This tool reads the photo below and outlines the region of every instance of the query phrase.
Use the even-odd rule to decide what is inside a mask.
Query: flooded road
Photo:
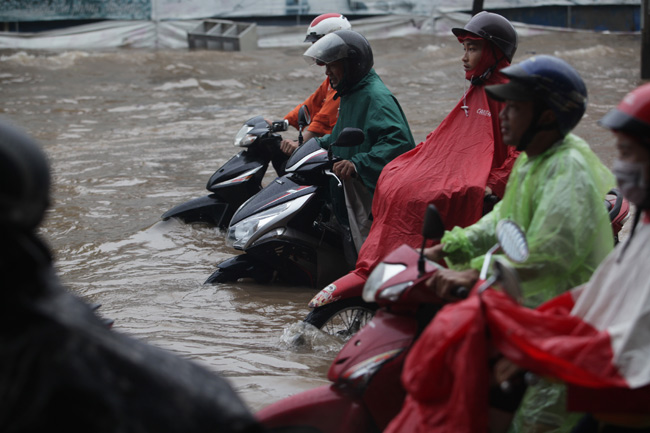
[[[267,48],[243,54],[212,51],[0,52],[0,114],[21,126],[42,143],[53,165],[54,200],[41,233],[53,249],[59,274],[67,287],[88,301],[102,303],[101,313],[116,320],[115,329],[186,356],[227,377],[254,411],[285,396],[326,383],[326,371],[341,344],[316,333],[309,334],[308,345],[296,349],[289,342],[308,310],[306,305],[317,290],[297,287],[265,287],[249,283],[202,285],[218,263],[236,253],[223,243],[223,232],[204,226],[160,221],[160,215],[178,203],[207,194],[204,187],[211,174],[238,150],[231,142],[244,120],[259,114],[277,120],[311,93],[323,79],[323,68],[307,66],[301,56],[306,46]],[[435,128],[464,92],[461,47],[453,37],[410,36],[372,41],[376,70],[401,103],[418,143]],[[614,156],[611,136],[595,122],[639,82],[640,36],[579,33],[560,33],[523,37],[515,61],[520,61],[534,53],[554,54],[572,63],[584,77],[590,91],[590,107],[577,132],[586,139],[609,167]],[[274,177],[270,168],[267,181]]]

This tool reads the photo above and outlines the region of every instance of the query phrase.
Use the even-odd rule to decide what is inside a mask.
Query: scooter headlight
[[[362,297],[365,302],[375,302],[378,290],[380,289],[385,282],[407,269],[407,266],[403,264],[393,264],[383,262],[376,266],[369,276],[364,286]],[[410,286],[413,282],[409,281],[392,287],[387,288],[378,296],[392,300],[396,300],[404,289]]]
[[[247,218],[236,224],[229,227],[226,243],[229,246],[238,249],[243,249],[246,244],[250,239],[252,235],[262,227],[266,225],[288,209],[291,203],[286,203],[274,207],[265,211]]]
[[[229,227],[226,242],[227,245],[236,249],[243,250],[251,240],[255,234],[262,236],[275,224],[279,225],[278,222],[285,219],[290,215],[300,210],[313,194],[309,194],[273,207],[244,219],[238,223]]]
[[[254,142],[257,137],[255,135],[247,134],[255,127],[247,125],[243,125],[236,135],[234,141],[234,145],[240,147],[247,147]]]

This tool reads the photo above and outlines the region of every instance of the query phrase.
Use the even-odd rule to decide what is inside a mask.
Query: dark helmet
[[[617,107],[610,110],[599,122],[600,125],[616,131],[620,131],[633,136],[641,138],[643,143],[648,143],[650,139],[650,82],[633,90],[624,97]]]
[[[50,171],[48,162],[44,153],[36,142],[23,132],[0,119],[0,231],[17,231],[26,232],[34,230],[42,220],[49,203]]]
[[[471,18],[464,28],[452,28],[452,32],[460,39],[469,33],[482,38],[490,42],[500,49],[507,59],[511,63],[518,46],[518,35],[511,23],[505,18],[498,14],[482,11]]]
[[[341,82],[336,89],[339,94],[343,94],[366,76],[371,69],[374,63],[373,55],[371,47],[366,38],[357,32],[350,30],[340,30],[326,35],[314,43],[310,48],[305,51],[304,56],[308,63],[328,64],[338,60],[344,60],[344,76]]]
[[[586,111],[587,103],[587,91],[585,83],[577,71],[565,61],[556,57],[547,55],[539,55],[528,59],[518,64],[502,69],[501,73],[510,79],[509,83],[489,86],[486,87],[486,91],[491,98],[498,100],[515,100],[522,101],[533,100],[541,103],[543,109],[549,108],[555,113],[557,121],[556,125],[561,134],[565,135],[576,126]]]

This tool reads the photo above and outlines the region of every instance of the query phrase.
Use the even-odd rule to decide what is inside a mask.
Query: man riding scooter
[[[630,237],[604,260],[587,284],[572,291],[573,307],[570,313],[598,330],[604,330],[610,335],[611,345],[614,351],[613,367],[625,381],[624,388],[595,389],[591,387],[568,387],[569,409],[592,412],[583,417],[571,433],[609,433],[650,432],[650,369],[647,362],[650,357],[650,313],[650,282],[645,271],[648,267],[650,230],[650,123],[650,83],[632,91],[613,109],[600,120],[600,125],[611,130],[615,136],[618,155],[612,169],[616,177],[618,186],[625,197],[637,206]],[[508,373],[513,370],[497,365],[498,381],[508,380]],[[570,384],[572,378],[566,378]]]
[[[336,148],[333,153],[342,159],[333,166],[332,170],[345,185],[345,194],[332,179],[330,191],[333,210],[338,220],[344,224],[349,224],[357,251],[360,247],[369,229],[370,206],[378,178],[384,166],[396,157],[413,148],[415,144],[405,115],[399,103],[374,70],[374,59],[371,46],[364,36],[351,30],[340,30],[325,36],[312,45],[303,55],[308,62],[325,66],[327,76],[331,85],[336,91],[335,99],[340,97],[340,108],[337,122],[330,134],[317,139],[322,147],[328,149],[346,127],[360,128],[366,134],[363,143],[357,146]],[[358,216],[354,218],[348,218],[348,214]]]
[[[325,287],[310,303],[312,311],[305,321],[319,327],[329,328],[332,322],[338,322],[337,313],[355,304],[358,317],[366,316],[370,305],[361,303],[361,292],[370,272],[385,256],[404,243],[413,247],[419,246],[422,218],[429,203],[435,204],[449,228],[458,225],[464,227],[477,221],[502,196],[510,171],[519,152],[503,143],[498,114],[504,103],[486,97],[485,89],[487,85],[507,82],[500,70],[510,65],[518,46],[518,36],[512,24],[503,16],[488,12],[481,12],[470,19],[463,28],[452,29],[464,53],[461,61],[465,76],[465,88],[456,105],[439,125],[416,147],[391,161],[381,172],[372,204],[372,224],[353,270]],[[334,325],[328,332],[339,332]]]
[[[334,98],[336,92],[332,87],[327,76],[317,90],[304,101],[289,112],[285,118],[291,126],[298,129],[300,107],[306,105],[311,116],[311,121],[303,135],[304,142],[314,137],[320,137],[330,133],[338,118],[339,100]],[[308,27],[304,42],[314,43],[327,34],[340,30],[351,30],[351,24],[345,16],[337,13],[326,13],[314,18]],[[282,143],[282,149],[284,153],[291,154],[298,145],[297,141],[284,139]]]
[[[580,318],[579,326],[586,324],[609,334],[614,357],[612,369],[626,382],[623,387],[607,387],[603,389],[581,386],[568,386],[568,409],[591,412],[579,421],[571,433],[609,433],[650,432],[650,369],[647,364],[650,354],[649,316],[650,308],[650,282],[645,272],[648,266],[650,227],[650,109],[650,83],[632,91],[613,109],[599,121],[600,125],[611,130],[615,136],[618,157],[613,166],[618,186],[625,197],[636,205],[634,221],[629,238],[603,261],[587,284],[571,291],[572,307],[570,315]],[[505,358],[495,367],[496,381],[510,380],[515,364]],[[567,328],[566,334],[579,337],[580,333]],[[575,377],[564,378],[570,385]]]
[[[425,333],[443,349],[447,357],[452,357],[459,346],[480,346],[487,340],[494,349],[470,358],[476,369],[488,363],[487,354],[501,353],[503,357],[494,363],[493,382],[507,384],[520,369],[529,370],[539,376],[555,378],[568,384],[567,407],[570,411],[589,412],[573,427],[572,433],[615,433],[650,432],[650,368],[648,362],[650,355],[650,282],[647,278],[650,194],[650,86],[646,84],[632,91],[598,123],[614,132],[618,156],[613,167],[619,188],[636,207],[635,223],[628,239],[617,247],[598,267],[588,282],[552,299],[534,310],[519,306],[498,291],[486,291],[480,298],[480,307],[469,321],[482,323],[482,331],[471,340],[463,336],[461,344],[444,342],[444,329],[435,326],[441,316],[456,316],[468,304],[464,302],[452,305],[437,318]],[[467,393],[473,395],[490,381],[488,374],[468,380],[460,376],[454,366],[448,365],[426,378],[433,382],[438,377],[453,377],[453,386],[460,396]],[[451,402],[443,402],[435,407],[431,404],[425,409],[447,414],[445,431],[478,431],[452,428],[459,422],[465,423],[466,416],[452,412],[456,406]],[[464,412],[480,419],[488,406],[486,398],[473,407],[463,407]],[[408,420],[405,410],[395,424]],[[425,362],[421,356],[413,360],[421,364]]]
[[[486,91],[490,97],[505,101],[506,105],[500,114],[504,142],[522,151],[514,166],[503,198],[490,213],[473,225],[463,229],[456,227],[444,235],[439,245],[430,248],[427,253],[432,260],[439,261],[444,258],[453,269],[442,270],[434,275],[429,284],[441,298],[452,300],[451,289],[457,286],[472,287],[478,276],[483,252],[496,241],[495,232],[497,221],[510,218],[524,230],[530,247],[530,256],[525,263],[513,265],[521,277],[525,306],[533,307],[587,280],[602,260],[613,248],[612,230],[602,200],[614,183],[613,176],[583,140],[570,133],[583,116],[587,102],[587,89],[580,75],[566,62],[556,57],[540,55],[500,71],[511,80],[507,83],[487,87]],[[529,388],[513,424],[517,431],[536,428],[540,431],[566,431],[573,421],[566,419],[564,408],[564,393],[561,386],[542,382]],[[424,386],[422,375],[426,370],[426,363],[411,364],[411,371],[407,362],[403,378],[407,389]],[[411,400],[411,406],[406,406],[401,415],[402,421],[417,413],[425,414],[426,410],[416,409],[425,403]],[[426,359],[426,344],[421,342],[411,355],[412,360]],[[535,395],[544,392],[548,397],[541,402],[533,400]],[[505,425],[509,424],[509,413],[499,413]],[[427,422],[416,416],[415,424]],[[400,431],[396,421],[391,431]]]

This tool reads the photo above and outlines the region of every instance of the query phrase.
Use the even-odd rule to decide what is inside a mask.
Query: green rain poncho
[[[525,152],[521,153],[514,165],[503,198],[490,213],[473,225],[464,229],[457,227],[444,235],[441,241],[450,267],[480,269],[486,251],[497,242],[495,231],[497,222],[503,219],[510,219],[517,223],[525,233],[531,254],[525,263],[513,264],[520,277],[525,306],[534,307],[567,290],[586,282],[601,262],[613,248],[613,234],[604,202],[605,195],[615,183],[613,176],[584,141],[571,133],[542,154],[529,158]],[[508,433],[522,433],[530,430],[532,425],[544,425],[548,432],[567,432],[581,415],[566,413],[565,388],[563,384],[549,382],[542,379],[537,385],[529,386]]]
[[[464,229],[457,227],[443,236],[442,241],[448,262],[454,268],[481,268],[483,255],[497,241],[495,233],[497,222],[503,219],[511,219],[521,227],[529,244],[530,256],[524,264],[513,264],[521,279],[525,306],[533,307],[569,289],[586,282],[599,264],[613,248],[613,235],[604,201],[605,195],[615,183],[611,173],[590,149],[586,142],[574,135],[570,134],[540,155],[530,158],[523,152],[516,161],[509,179],[504,196],[491,212],[473,225]]]

